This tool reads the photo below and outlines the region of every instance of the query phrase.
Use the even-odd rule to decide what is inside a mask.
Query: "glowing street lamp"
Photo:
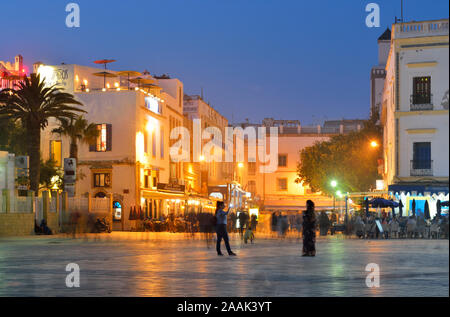
[[[379,147],[378,146],[378,145],[377,141],[374,140],[370,142],[370,146],[373,148]]]
[[[238,164],[239,169],[240,168],[244,167],[244,163],[240,162]]]
[[[331,183],[330,183],[333,188],[336,188],[337,184],[338,184],[336,180],[332,180]],[[336,194],[333,194],[333,213],[335,210],[335,202]]]

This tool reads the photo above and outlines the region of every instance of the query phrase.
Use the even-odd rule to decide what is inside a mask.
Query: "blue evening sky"
[[[117,70],[148,70],[153,74],[166,73],[183,81],[186,94],[199,94],[203,86],[205,98],[231,121],[238,122],[248,118],[255,123],[266,117],[281,119],[298,119],[304,124],[317,124],[327,119],[362,118],[369,116],[369,74],[371,67],[377,63],[377,39],[400,13],[400,0],[362,1],[358,0],[326,1],[270,0],[20,0],[1,2],[0,29],[3,35],[0,47],[0,60],[11,61],[17,53],[22,54],[28,67],[38,60],[48,64],[71,63],[94,66],[92,61],[103,58],[118,59],[110,68]],[[448,18],[449,4],[447,0],[404,0],[404,14],[407,21]],[[65,6],[70,2],[79,3],[81,10],[81,28],[71,30],[65,26]],[[367,28],[365,6],[371,2],[379,3],[381,10],[381,28]]]

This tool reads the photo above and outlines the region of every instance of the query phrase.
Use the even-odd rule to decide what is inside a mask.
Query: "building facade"
[[[261,173],[261,166],[267,165],[258,158],[255,163],[247,159],[249,151],[247,140],[245,144],[245,160],[241,166],[237,168],[237,175],[244,190],[250,192],[253,202],[268,211],[300,211],[306,209],[306,202],[309,198],[314,201],[318,210],[322,209],[333,210],[333,198],[318,192],[313,192],[308,185],[302,182],[298,182],[297,167],[300,160],[300,153],[304,148],[312,146],[317,142],[327,141],[331,136],[360,130],[361,126],[361,120],[343,120],[327,121],[325,125],[311,126],[302,126],[299,120],[276,120],[272,118],[266,118],[259,124],[245,123],[235,124],[234,127],[240,127],[244,129],[250,127],[266,129],[266,133],[270,136],[270,128],[276,128],[278,141],[276,170],[271,173]],[[259,153],[261,146],[258,142],[257,153]],[[335,207],[340,208],[339,201]],[[265,145],[269,148],[269,142]]]
[[[195,137],[194,132],[194,128],[195,120],[200,123],[199,128],[202,134],[202,140],[198,142],[203,146],[210,141],[207,139],[203,139],[203,134],[207,128],[211,127],[218,128],[223,138],[225,137],[225,129],[228,125],[228,120],[209,104],[204,101],[199,95],[184,95],[184,109],[185,123],[190,132],[191,139]],[[200,171],[200,192],[205,195],[208,191],[208,187],[227,184],[232,181],[232,164],[229,162],[223,162],[224,152],[223,142],[218,150],[219,154],[222,158],[221,162],[214,161],[208,162],[201,153],[197,154],[191,141],[191,164],[185,164],[186,168],[195,171]],[[200,157],[193,157],[198,155]]]
[[[391,45],[386,66],[386,78],[383,92],[382,111],[381,117],[384,129],[384,176],[385,186],[393,193],[405,192],[413,196],[430,196],[441,193],[448,193],[449,157],[449,113],[448,109],[449,97],[449,19],[439,20],[393,24]]]
[[[146,82],[154,82],[146,85],[134,84],[129,86],[128,81],[121,77],[102,77],[93,74],[103,71],[100,69],[77,65],[35,65],[36,70],[46,78],[47,84],[56,84],[67,92],[71,93],[83,104],[84,116],[90,123],[95,123],[99,131],[99,135],[95,144],[78,143],[77,179],[75,190],[76,195],[89,194],[93,197],[104,197],[111,194],[116,209],[120,209],[120,213],[114,214],[116,218],[112,228],[119,230],[132,230],[133,223],[129,215],[132,208],[141,208],[149,217],[158,218],[169,213],[181,214],[185,207],[185,195],[183,169],[179,163],[172,164],[169,153],[171,128],[183,124],[183,85],[178,79],[162,78],[160,79],[146,75]],[[70,142],[67,138],[51,132],[58,124],[57,120],[52,120],[42,134],[41,149],[44,160],[51,158],[62,168],[64,159],[69,157]],[[117,74],[108,69],[108,73]]]

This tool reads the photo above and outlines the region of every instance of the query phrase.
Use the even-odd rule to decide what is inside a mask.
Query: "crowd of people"
[[[448,217],[439,217],[437,216],[432,219],[426,219],[422,216],[413,215],[408,217],[389,216],[382,212],[381,218],[374,215],[367,217],[359,215],[351,218],[348,225],[350,231],[360,238],[383,238],[387,239],[394,238],[413,238],[432,239],[449,238],[449,224]]]

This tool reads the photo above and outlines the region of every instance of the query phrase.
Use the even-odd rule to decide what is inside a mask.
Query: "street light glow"
[[[244,167],[244,165],[241,161],[240,163],[239,161],[238,166],[240,168]]]
[[[374,148],[378,147],[378,143],[375,141],[371,141],[370,145],[373,149]]]
[[[337,185],[337,181],[336,180],[332,180],[331,182],[331,186],[334,187],[338,186]]]

